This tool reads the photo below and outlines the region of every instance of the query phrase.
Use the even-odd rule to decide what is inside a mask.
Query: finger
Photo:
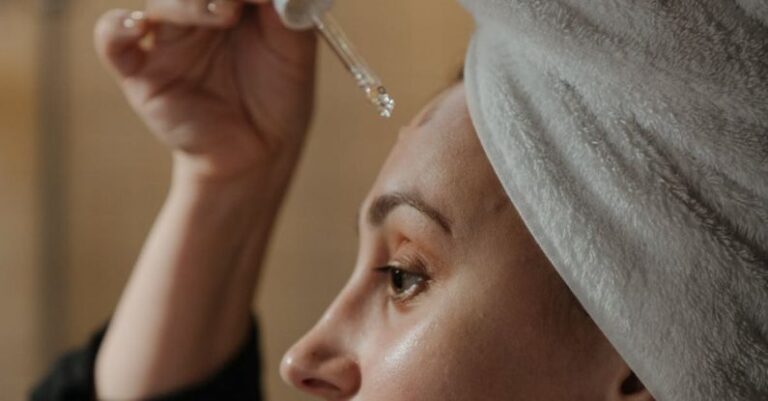
[[[141,67],[144,61],[145,55],[140,46],[140,42],[150,29],[143,12],[124,10],[111,10],[104,14],[97,22],[94,33],[94,40],[97,51],[104,64],[114,73],[119,76],[128,76],[136,73]]]
[[[217,27],[223,28],[233,26],[239,19],[243,4],[242,0],[147,0],[146,12],[149,19],[154,22],[170,23],[182,26]]]

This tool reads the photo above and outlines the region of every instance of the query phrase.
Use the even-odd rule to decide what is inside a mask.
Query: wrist
[[[169,195],[165,207],[174,210],[176,214],[183,217],[198,230],[204,231],[225,229],[229,235],[240,237],[256,235],[260,238],[267,235],[280,208],[292,174],[293,169],[286,166],[272,167],[265,171],[254,171],[226,177],[203,175],[180,164],[175,161]]]
[[[187,249],[180,255],[184,262],[165,263],[176,274],[187,275],[194,265],[200,269],[196,274],[208,277],[209,281],[230,283],[220,288],[231,288],[239,281],[253,287],[264,255],[271,231],[278,214],[283,196],[284,189],[265,185],[248,185],[227,181],[201,181],[178,178],[178,173],[174,172],[174,179],[158,221],[165,222],[165,227],[181,240],[179,247]],[[213,269],[199,262],[215,257],[218,261]]]
[[[279,203],[285,189],[288,185],[295,169],[301,149],[297,149],[291,152],[285,151],[272,153],[248,162],[242,162],[235,165],[223,165],[203,156],[192,155],[179,151],[173,152],[173,163],[171,187],[172,192],[184,192],[193,197],[216,198],[229,198],[233,201],[239,198],[247,202],[258,200],[260,204],[273,200]]]

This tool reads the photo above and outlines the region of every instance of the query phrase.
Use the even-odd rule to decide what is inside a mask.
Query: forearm
[[[209,376],[229,358],[244,339],[250,322],[250,307],[258,281],[259,271],[272,226],[289,179],[292,162],[288,160],[269,175],[251,179],[246,177],[247,184],[228,182],[204,183],[189,178],[184,169],[177,169],[168,198],[147,241],[119,304],[98,357],[96,373],[97,391],[103,398],[140,398],[185,386]]]

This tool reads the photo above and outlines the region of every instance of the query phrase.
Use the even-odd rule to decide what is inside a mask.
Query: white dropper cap
[[[314,19],[321,16],[331,8],[333,4],[333,0],[274,0],[274,5],[284,24],[290,28],[300,30],[309,29],[315,27]]]

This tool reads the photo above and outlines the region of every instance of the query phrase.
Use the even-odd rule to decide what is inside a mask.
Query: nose
[[[340,336],[333,336],[326,317],[308,333],[285,354],[281,363],[280,372],[284,381],[303,391],[323,398],[327,400],[347,400],[356,394],[360,386],[361,378],[360,368],[354,357],[346,351]]]
[[[367,300],[367,288],[355,273],[347,283],[312,329],[290,348],[281,361],[280,373],[283,380],[298,389],[329,401],[347,401],[353,398],[360,390],[362,379],[362,371],[360,367],[360,358],[364,352],[362,341],[365,336]]]

